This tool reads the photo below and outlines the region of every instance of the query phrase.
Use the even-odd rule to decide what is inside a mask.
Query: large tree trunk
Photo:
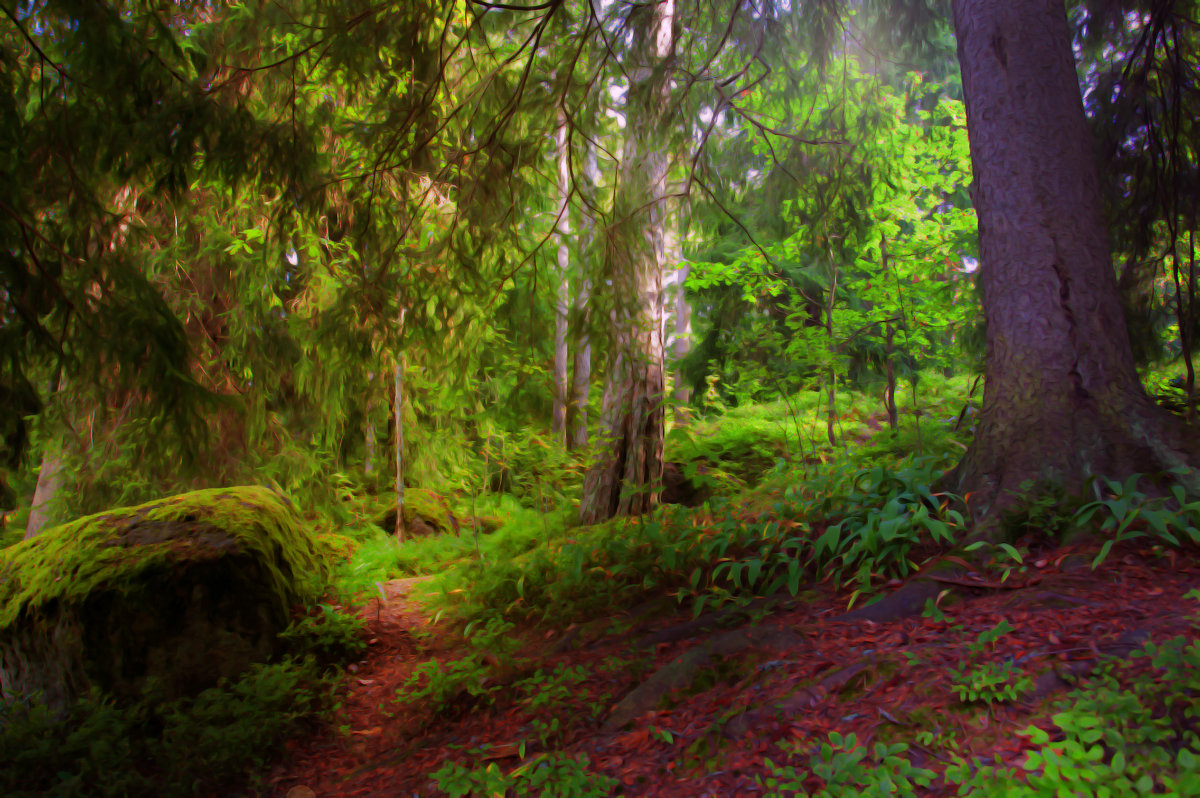
[[[669,94],[668,63],[674,48],[674,0],[659,0],[651,5],[636,6],[630,13],[634,39],[626,113],[626,136],[614,205],[614,222],[607,245],[608,275],[614,299],[612,347],[601,414],[601,436],[597,458],[586,474],[580,508],[581,522],[592,523],[617,515],[641,514],[656,505],[662,482],[664,441],[663,238],[668,160],[662,130]]]
[[[950,478],[952,488],[972,494],[970,505],[976,519],[1009,503],[1024,481],[1049,481],[1079,492],[1094,473],[1118,478],[1135,472],[1152,473],[1197,460],[1198,440],[1179,420],[1149,401],[1138,378],[1117,291],[1101,206],[1098,177],[1074,66],[1071,35],[1062,0],[952,0],[975,176],[974,201],[978,213],[981,256],[979,280],[987,326],[985,389],[979,426],[972,446]]]
[[[568,350],[568,313],[570,305],[569,286],[569,236],[570,232],[569,207],[570,177],[568,123],[565,108],[559,108],[556,135],[556,148],[559,203],[556,230],[557,244],[557,273],[555,317],[554,382],[553,431],[557,440],[565,446],[567,442],[567,429],[568,377],[567,372]]]

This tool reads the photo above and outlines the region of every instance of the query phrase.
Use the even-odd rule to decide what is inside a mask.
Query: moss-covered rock
[[[93,685],[120,698],[136,696],[151,678],[162,683],[168,697],[194,694],[277,654],[279,632],[287,626],[289,605],[314,598],[323,581],[324,566],[317,542],[287,499],[264,487],[242,487],[199,491],[78,519],[0,552],[0,696],[10,698],[42,692],[49,703],[60,707]]]
[[[455,533],[460,530],[460,522],[451,510],[447,501],[437,493],[426,489],[416,488],[408,488],[405,492],[405,500],[404,515],[408,537],[419,537]],[[393,504],[378,517],[377,525],[390,535],[395,532],[396,511]]]

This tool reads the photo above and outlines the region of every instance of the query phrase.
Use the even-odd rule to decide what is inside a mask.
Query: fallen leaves
[[[353,729],[351,746],[331,730],[302,743],[275,783],[293,785],[286,798],[436,794],[430,774],[448,761],[495,763],[506,772],[533,755],[556,750],[589,756],[591,769],[620,780],[625,796],[757,795],[756,778],[767,775],[764,759],[801,765],[810,753],[835,731],[865,741],[902,739],[911,743],[920,730],[956,741],[955,754],[1015,764],[1024,758],[1029,742],[1018,734],[1045,711],[1040,695],[1030,707],[1010,704],[970,710],[958,703],[948,671],[967,661],[981,633],[1006,620],[1014,629],[986,647],[985,661],[1017,663],[1030,674],[1074,670],[1072,663],[1089,664],[1136,628],[1157,639],[1183,633],[1196,636],[1178,607],[1193,604],[1182,596],[1199,581],[1200,568],[1183,558],[1172,560],[1128,546],[1098,570],[1059,570],[1068,554],[1088,555],[1080,550],[1043,552],[1032,563],[1042,584],[1035,590],[981,580],[961,580],[991,590],[938,596],[944,620],[915,615],[867,623],[839,621],[846,597],[831,595],[806,606],[765,616],[759,626],[766,630],[786,630],[793,641],[788,651],[767,653],[753,647],[721,651],[653,709],[631,719],[624,729],[602,732],[599,721],[622,699],[664,666],[727,632],[719,629],[641,649],[621,635],[589,644],[585,635],[576,650],[552,650],[538,666],[548,669],[561,664],[586,667],[589,677],[563,700],[531,710],[511,695],[456,716],[421,718],[390,703],[390,697],[416,666],[433,656],[453,659],[453,652],[418,650],[408,634],[428,622],[411,603],[390,600],[371,627],[377,642],[359,673],[346,681],[342,715],[334,723]],[[554,719],[559,729],[543,742],[537,733]],[[562,631],[538,629],[536,641],[557,639]],[[663,618],[654,632],[686,621],[681,618]],[[935,743],[913,747],[941,758]]]

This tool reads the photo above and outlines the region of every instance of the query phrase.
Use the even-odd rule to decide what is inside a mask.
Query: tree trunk
[[[56,442],[49,442],[42,459],[23,539],[28,540],[40,533],[50,523],[53,503],[61,487],[62,479],[62,458]]]
[[[836,362],[837,348],[833,328],[833,314],[835,306],[838,280],[838,265],[831,260],[832,280],[825,316],[825,327],[827,335],[831,361],[826,373],[828,395],[827,420],[827,437],[831,446],[836,447],[837,443],[835,428],[837,420],[836,397],[837,372],[835,367]]]
[[[952,0],[975,177],[974,202],[979,218],[981,262],[979,281],[987,326],[984,400],[975,441],[948,481],[956,491],[971,493],[970,507],[975,518],[1008,505],[1024,481],[1049,481],[1078,493],[1095,473],[1117,478],[1136,472],[1151,473],[1197,461],[1200,443],[1178,418],[1150,403],[1138,378],[1117,291],[1101,205],[1098,177],[1074,66],[1071,33],[1061,0]],[[1196,479],[1181,478],[1196,493]]]
[[[63,452],[57,439],[47,441],[41,463],[23,539],[28,540],[40,533],[52,520],[53,504],[62,486]],[[61,365],[54,378],[50,394],[57,397],[62,389],[63,379]]]
[[[556,146],[559,202],[556,235],[558,240],[557,263],[557,283],[555,315],[554,384],[553,431],[557,440],[565,446],[567,442],[566,418],[567,414],[568,390],[567,362],[568,358],[568,313],[570,305],[569,288],[569,236],[570,232],[569,209],[570,176],[569,157],[568,121],[564,108],[559,108],[556,135]]]
[[[607,246],[608,274],[614,299],[612,345],[602,406],[600,451],[585,477],[580,510],[581,522],[594,523],[613,516],[643,513],[657,504],[662,479],[664,443],[663,238],[668,160],[662,132],[669,96],[668,64],[674,48],[674,0],[659,0],[651,5],[635,6],[629,15],[634,41],[626,108],[626,136],[614,204],[614,221]]]
[[[689,421],[691,390],[682,369],[682,361],[690,351],[691,337],[691,313],[684,286],[691,267],[683,256],[682,242],[684,205],[680,202],[668,223],[665,240],[665,251],[666,261],[673,269],[671,280],[674,310],[674,353],[675,364],[674,387],[675,426],[685,426]]]
[[[896,381],[894,362],[895,347],[894,342],[894,328],[890,320],[885,325],[885,357],[886,385],[884,402],[890,429],[894,431],[898,428],[898,412],[895,399]],[[884,274],[888,274],[890,265],[888,258],[887,240],[886,236],[881,236],[881,263]],[[896,284],[899,298],[899,280]]]
[[[582,211],[583,221],[579,242],[580,264],[580,284],[575,296],[574,328],[576,335],[572,372],[570,433],[569,444],[572,449],[580,449],[588,444],[588,405],[591,377],[591,349],[588,312],[591,289],[589,265],[594,256],[596,188],[599,182],[599,172],[595,140],[589,140],[585,162]]]
[[[1171,268],[1175,290],[1175,302],[1176,320],[1179,331],[1182,358],[1185,365],[1186,412],[1185,417],[1189,424],[1195,423],[1195,408],[1194,393],[1195,377],[1193,361],[1193,320],[1195,312],[1195,260],[1194,233],[1189,231],[1189,243],[1188,276],[1187,281],[1182,281],[1180,276],[1181,266],[1177,247],[1173,247],[1172,264]]]
[[[368,393],[365,403],[364,437],[365,451],[364,473],[368,475],[373,473],[376,443],[376,430],[372,414],[375,406],[373,386],[375,374],[372,372],[367,374],[368,388]]]
[[[889,321],[886,325],[885,365],[886,373],[885,408],[890,429],[894,431],[898,428],[898,412],[895,399],[896,383],[894,364],[894,355],[895,351],[894,340],[894,330],[892,325]]]
[[[394,447],[395,479],[394,483],[396,507],[395,535],[398,542],[404,542],[406,535],[406,529],[404,516],[405,500],[404,465],[404,420],[403,409],[404,387],[404,355],[402,349],[397,355],[394,367],[393,410],[395,429]],[[405,312],[403,308],[399,315],[399,323],[402,331],[403,329]]]

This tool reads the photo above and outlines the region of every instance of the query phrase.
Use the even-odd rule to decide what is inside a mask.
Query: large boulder
[[[193,492],[134,507],[104,512],[44,531],[37,537],[0,551],[0,697],[11,699],[40,695],[51,706],[61,707],[94,685],[120,699],[136,697],[151,679],[162,685],[167,698],[193,695],[278,653],[278,633],[288,625],[290,605],[313,599],[323,580],[323,561],[316,541],[286,498],[264,487],[244,487]]]

